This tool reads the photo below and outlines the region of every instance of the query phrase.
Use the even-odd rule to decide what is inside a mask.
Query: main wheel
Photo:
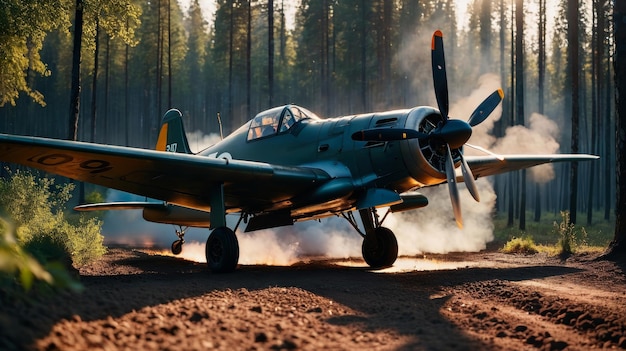
[[[362,245],[362,254],[364,259],[369,266],[373,268],[383,268],[391,266],[397,258],[398,252],[398,246],[396,238],[394,234],[390,229],[383,227],[378,227],[373,232],[366,235]]]
[[[207,240],[205,252],[206,256],[207,264],[210,270],[215,273],[224,273],[234,271],[238,263],[239,253],[239,248],[237,239],[235,233],[230,229],[226,227],[218,227],[210,234]]]
[[[171,246],[171,250],[174,255],[177,255],[181,253],[182,251],[183,240],[177,240],[173,242]]]

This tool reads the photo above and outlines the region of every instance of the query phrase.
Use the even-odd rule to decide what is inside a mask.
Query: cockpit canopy
[[[306,119],[319,119],[319,117],[307,109],[294,105],[287,105],[277,107],[261,112],[254,117],[250,124],[247,140],[249,141],[274,135],[287,132],[297,123]]]

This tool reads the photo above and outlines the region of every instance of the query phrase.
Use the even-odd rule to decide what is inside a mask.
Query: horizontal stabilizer
[[[151,222],[176,225],[194,227],[210,227],[210,212],[203,211],[185,207],[170,204],[162,202],[112,202],[108,203],[101,203],[80,205],[73,208],[78,211],[91,211],[114,210],[135,210],[139,209],[143,210],[143,218],[147,221]]]
[[[108,202],[110,203],[105,203],[87,204],[75,206],[73,210],[84,212],[92,211],[115,210],[129,210],[133,209],[156,208],[165,208],[166,204],[162,202]]]

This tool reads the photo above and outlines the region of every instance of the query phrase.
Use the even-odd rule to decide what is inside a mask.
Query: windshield
[[[251,121],[247,139],[248,141],[266,137],[279,133],[283,133],[288,131],[297,123],[302,120],[311,118],[320,119],[315,114],[301,107],[293,105],[286,105],[267,110],[260,113]]]

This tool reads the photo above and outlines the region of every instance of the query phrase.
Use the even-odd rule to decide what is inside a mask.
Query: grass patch
[[[534,254],[538,252],[537,247],[532,238],[528,236],[522,237],[515,237],[505,243],[504,247],[500,251],[504,253],[515,254]]]
[[[571,225],[568,212],[566,220],[563,213],[543,212],[539,222],[532,221],[533,213],[527,212],[526,230],[522,231],[519,229],[517,219],[513,226],[507,226],[507,213],[500,213],[494,217],[494,245],[502,248],[503,253],[506,246],[525,245],[523,241],[531,239],[537,252],[545,252],[551,255],[567,254],[568,251],[575,252],[602,253],[614,237],[614,219],[607,221],[603,219],[603,213],[594,213],[595,219],[591,225]],[[586,214],[579,212],[578,217],[579,221],[586,221]]]

